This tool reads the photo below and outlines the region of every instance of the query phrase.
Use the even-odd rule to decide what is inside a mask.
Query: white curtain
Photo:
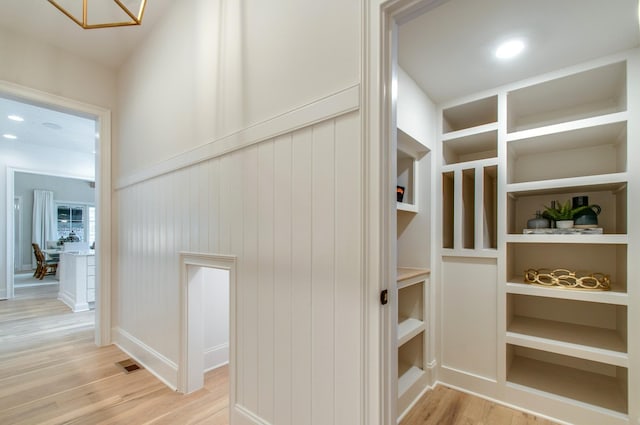
[[[41,249],[46,249],[46,240],[56,240],[56,232],[57,232],[55,207],[53,193],[52,191],[38,190],[34,190],[33,215],[32,242],[39,244]],[[33,265],[35,268],[35,258],[33,258]]]

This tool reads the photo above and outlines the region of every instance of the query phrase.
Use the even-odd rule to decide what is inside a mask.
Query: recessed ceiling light
[[[524,50],[525,46],[524,42],[519,39],[512,39],[514,40],[509,40],[503,43],[497,48],[495,52],[495,56],[500,59],[509,59],[514,57],[520,54]]]
[[[4,138],[13,140],[17,139],[17,136],[12,134],[3,134],[3,136]]]
[[[8,119],[19,122],[23,122],[24,120],[24,118],[20,116],[13,114],[12,115],[8,115]]]

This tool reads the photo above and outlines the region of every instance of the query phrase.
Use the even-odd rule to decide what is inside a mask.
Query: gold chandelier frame
[[[77,24],[84,29],[92,29],[116,27],[141,25],[147,0],[141,0],[140,7],[138,13],[134,13],[119,0],[112,0],[118,7],[132,19],[130,21],[114,22],[109,23],[89,24],[88,21],[88,0],[82,0],[82,20],[80,20],[64,8],[55,0],[47,0],[61,12]]]

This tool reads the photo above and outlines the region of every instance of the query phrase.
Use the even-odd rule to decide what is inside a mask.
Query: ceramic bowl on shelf
[[[573,228],[574,224],[573,220],[558,220],[554,223],[556,223],[556,227],[560,229],[566,229]]]

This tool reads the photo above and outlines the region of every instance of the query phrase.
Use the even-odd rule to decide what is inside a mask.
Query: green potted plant
[[[543,214],[544,217],[555,221],[557,228],[573,228],[573,219],[575,215],[589,208],[590,207],[585,205],[573,208],[570,200],[568,200],[563,204],[557,201],[549,206],[544,206],[545,210]]]

